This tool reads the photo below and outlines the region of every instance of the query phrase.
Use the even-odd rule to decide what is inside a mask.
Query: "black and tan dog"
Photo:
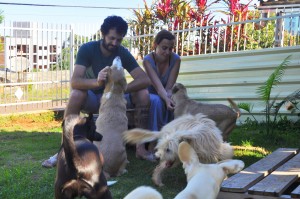
[[[58,199],[79,197],[84,196],[87,198],[108,199],[112,198],[110,191],[108,189],[106,179],[102,171],[103,163],[103,158],[96,146],[91,142],[96,141],[101,141],[102,135],[96,132],[95,124],[92,115],[88,117],[83,117],[76,115],[71,115],[66,117],[63,123],[63,141],[61,149],[58,156],[56,180],[55,181],[55,198]]]

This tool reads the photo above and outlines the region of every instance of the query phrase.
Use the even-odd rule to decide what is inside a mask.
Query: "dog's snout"
[[[118,56],[114,58],[113,62],[112,67],[114,67],[118,69],[124,68],[122,66],[121,58]]]
[[[99,133],[95,131],[94,136],[93,142],[94,141],[101,141],[103,137],[102,134]]]
[[[156,161],[160,161],[160,157],[157,157],[155,154],[154,157]]]

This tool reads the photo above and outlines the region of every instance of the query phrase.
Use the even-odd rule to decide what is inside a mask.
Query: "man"
[[[125,96],[127,103],[127,107],[135,107],[135,125],[141,128],[148,128],[148,113],[150,101],[147,87],[151,84],[150,80],[144,71],[143,71],[129,51],[120,44],[127,32],[128,26],[126,22],[119,16],[110,16],[106,18],[101,26],[102,39],[98,41],[93,41],[83,44],[80,48],[78,52],[75,64],[75,68],[71,80],[71,85],[72,89],[67,107],[66,108],[64,116],[65,117],[71,114],[79,114],[80,112],[91,113],[98,113],[100,105],[100,100],[104,89],[107,72],[108,67],[112,65],[112,61],[116,56],[120,56],[123,67],[128,71],[133,78],[133,81],[128,84]],[[57,154],[42,163],[42,166],[47,167],[52,167],[56,165],[57,158]],[[144,146],[137,146],[137,153],[142,156],[146,152]]]

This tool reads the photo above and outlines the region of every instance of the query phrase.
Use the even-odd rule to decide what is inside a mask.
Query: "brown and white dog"
[[[57,170],[55,184],[55,199],[72,198],[84,196],[87,198],[98,199],[112,199],[111,194],[108,188],[106,179],[102,171],[103,159],[97,148],[91,141],[101,141],[102,135],[96,132],[96,129],[92,114],[88,117],[83,117],[76,115],[71,115],[66,117],[63,123],[63,140],[62,147],[58,155]]]
[[[223,141],[221,131],[216,126],[214,121],[201,114],[192,115],[188,114],[177,118],[164,126],[159,132],[155,132],[144,129],[137,128],[123,132],[125,141],[132,144],[150,142],[155,140],[159,140],[155,148],[157,150],[155,156],[160,159],[160,163],[153,172],[152,179],[154,183],[159,186],[163,186],[161,176],[163,171],[168,168],[181,164],[178,157],[178,147],[179,143],[185,140],[191,144],[196,151],[200,161],[204,163],[210,163],[233,158],[233,148],[227,143]]]
[[[179,193],[174,199],[187,199],[191,198],[196,199],[216,199],[220,190],[221,184],[228,174],[232,174],[236,173],[240,171],[244,168],[244,162],[240,160],[233,160],[231,159],[219,162],[215,164],[202,164],[199,160],[196,151],[186,142],[180,142],[178,150],[178,154],[181,161],[187,177],[187,185],[184,190]]]
[[[104,92],[101,99],[101,104],[99,110],[99,115],[96,121],[97,132],[101,133],[103,136],[103,141],[93,143],[98,147],[99,151],[103,154],[105,164],[103,168],[105,175],[107,178],[119,176],[125,172],[126,172],[126,166],[128,162],[127,157],[125,146],[122,135],[123,132],[128,129],[128,120],[126,114],[126,101],[124,97],[124,93],[127,87],[127,84],[125,76],[124,69],[122,65],[120,57],[116,57],[114,60],[112,65],[109,70],[107,75],[107,79]]]
[[[209,118],[215,121],[218,128],[222,131],[222,135],[224,140],[228,140],[228,136],[235,127],[237,118],[239,118],[241,113],[239,109],[232,99],[228,99],[229,103],[231,104],[232,108],[222,104],[211,104],[198,102],[189,98],[187,94],[187,89],[183,84],[179,83],[175,83],[172,89],[172,98],[175,103],[174,117],[176,118],[182,115],[187,114],[193,114],[201,113],[205,115]]]

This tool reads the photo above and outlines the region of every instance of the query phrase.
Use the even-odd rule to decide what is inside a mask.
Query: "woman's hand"
[[[168,96],[165,100],[166,105],[168,110],[174,110],[175,106],[175,102],[170,98]]]
[[[171,89],[167,89],[169,90],[166,90],[167,93],[167,97],[171,99],[172,94],[172,90]]]
[[[104,83],[107,77],[107,73],[109,69],[109,66],[107,66],[104,68],[98,73],[97,82],[100,88],[102,85],[104,85]]]

